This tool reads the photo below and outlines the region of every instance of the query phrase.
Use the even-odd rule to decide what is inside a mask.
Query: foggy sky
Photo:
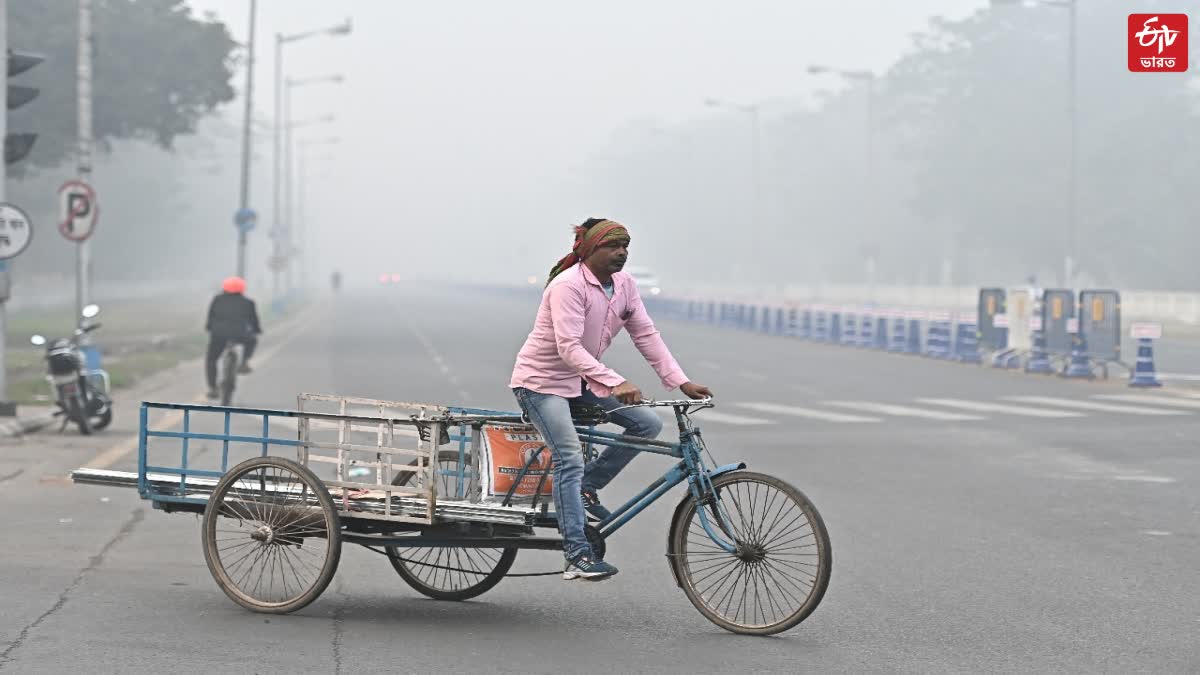
[[[316,37],[284,46],[286,74],[297,78],[339,73],[349,78],[344,86],[314,85],[294,89],[294,118],[337,114],[337,123],[297,132],[297,138],[339,137],[341,144],[313,155],[329,158],[309,176],[310,227],[321,229],[317,270],[337,267],[362,276],[389,270],[411,276],[504,279],[542,273],[570,247],[568,224],[596,214],[627,220],[635,240],[631,264],[673,253],[637,249],[638,242],[664,242],[685,234],[686,224],[629,220],[622,203],[605,202],[577,169],[592,155],[605,152],[615,135],[639,120],[668,126],[725,114],[702,105],[707,97],[748,104],[783,99],[800,100],[832,83],[803,72],[812,63],[882,71],[898,59],[931,16],[959,17],[987,4],[981,0],[882,0],[731,2],[666,0],[594,3],[541,1],[424,3],[383,0],[259,0],[255,114],[266,120],[272,115],[273,35],[318,29],[352,17],[355,31],[348,37]],[[194,0],[196,12],[214,11],[240,41],[245,40],[248,0]],[[252,187],[252,202],[269,221],[270,184],[258,178]],[[265,226],[254,234],[255,259],[268,248]],[[229,209],[236,204],[236,171],[227,172]],[[241,101],[234,101],[222,113],[240,121]]]

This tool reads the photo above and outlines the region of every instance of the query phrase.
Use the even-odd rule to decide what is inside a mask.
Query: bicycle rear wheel
[[[232,405],[233,395],[235,389],[237,373],[237,369],[239,360],[237,352],[234,348],[228,348],[222,356],[221,365],[220,402],[224,406],[228,406]]]
[[[413,589],[428,597],[440,600],[461,601],[479,596],[497,585],[512,567],[518,551],[516,547],[493,548],[431,547],[403,547],[389,546],[384,548],[394,569]],[[459,452],[450,450],[439,451],[438,460],[439,476],[438,493],[444,495],[456,495],[454,474],[459,462]],[[415,471],[399,471],[391,482],[395,485],[407,485],[415,477]]]
[[[807,618],[821,601],[830,580],[832,554],[828,534],[818,511],[802,492],[785,482],[764,474],[740,471],[719,476],[713,480],[714,491],[733,529],[738,551],[731,554],[717,546],[705,532],[690,494],[676,510],[669,537],[669,560],[675,577],[694,606],[711,622],[731,632],[742,634],[770,635],[788,630]],[[715,516],[716,503],[708,503],[708,520],[714,529],[719,529]]]

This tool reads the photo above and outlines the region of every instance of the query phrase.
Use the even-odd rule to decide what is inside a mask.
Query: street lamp
[[[275,68],[274,79],[275,123],[273,173],[273,230],[275,241],[272,268],[274,272],[274,296],[279,299],[279,271],[285,261],[282,255],[280,245],[281,187],[280,176],[284,168],[281,155],[282,136],[286,123],[282,122],[284,115],[282,110],[284,81],[283,74],[283,45],[322,35],[335,36],[349,35],[352,31],[351,19],[347,18],[343,23],[321,29],[292,34],[277,33],[275,43]]]
[[[296,87],[317,84],[342,84],[346,79],[339,74],[294,79],[289,77],[285,81],[284,108],[283,114],[284,124],[283,132],[284,136],[284,163],[282,212],[283,228],[280,234],[284,239],[285,257],[288,261],[287,266],[287,288],[291,288],[291,278],[290,255],[287,251],[290,247],[291,232],[293,215],[292,211],[293,159],[292,129],[296,127],[291,118],[292,110],[292,90]],[[332,115],[328,115],[320,121],[332,121]]]
[[[1078,59],[1077,38],[1077,0],[990,0],[991,6],[1046,6],[1066,9],[1068,13],[1068,121],[1069,128],[1068,149],[1068,220],[1064,256],[1064,287],[1072,287],[1076,252],[1077,224],[1077,64]]]
[[[255,31],[257,8],[257,0],[250,0],[247,51],[248,55],[244,114],[242,136],[239,200],[239,213],[245,213],[249,210],[250,190],[250,177],[252,146],[253,106],[253,93],[255,61]],[[248,235],[247,228],[239,225],[236,265],[236,275],[244,278],[246,274],[246,250]]]

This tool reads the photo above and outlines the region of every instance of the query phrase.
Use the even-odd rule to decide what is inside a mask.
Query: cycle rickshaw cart
[[[302,393],[295,411],[151,402],[142,403],[137,473],[82,468],[72,474],[77,483],[136,486],[141,496],[162,511],[202,514],[202,543],[207,565],[221,589],[239,605],[257,612],[286,613],[301,609],[325,591],[337,568],[343,543],[359,544],[386,555],[397,573],[414,589],[437,600],[466,600],[489,590],[507,575],[520,549],[562,550],[555,514],[544,487],[549,477],[549,450],[538,444],[503,495],[486,490],[484,434],[498,430],[537,434],[520,413]],[[829,537],[817,509],[798,489],[775,477],[746,470],[745,463],[716,465],[690,415],[714,402],[683,400],[639,403],[673,409],[679,436],[677,443],[615,434],[595,428],[608,419],[600,408],[572,411],[585,449],[616,443],[677,460],[666,472],[604,520],[588,524],[588,539],[601,556],[608,537],[677,485],[686,486],[670,523],[665,553],[673,579],[705,618],[734,633],[767,635],[785,631],[803,621],[820,603],[832,573]],[[517,486],[535,484],[531,498],[517,498]]]

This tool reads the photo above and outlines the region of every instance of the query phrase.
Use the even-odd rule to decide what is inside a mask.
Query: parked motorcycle
[[[84,436],[105,428],[112,422],[112,401],[110,397],[110,382],[108,373],[101,369],[88,367],[87,360],[81,344],[83,337],[100,327],[101,323],[93,323],[89,321],[99,314],[99,306],[89,304],[83,311],[73,337],[49,340],[40,334],[32,336],[31,341],[34,345],[47,347],[45,357],[48,369],[47,379],[50,383],[59,409],[55,414],[63,416],[62,432],[68,423],[74,422]]]

